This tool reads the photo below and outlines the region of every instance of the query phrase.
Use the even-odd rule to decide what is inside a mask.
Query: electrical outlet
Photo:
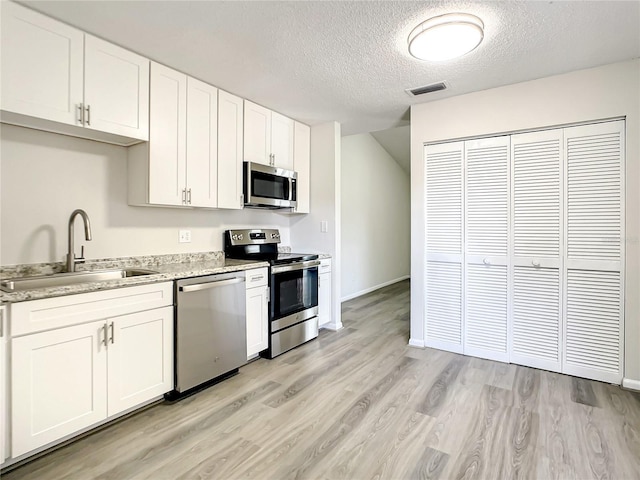
[[[191,231],[189,230],[179,230],[179,243],[190,243],[191,241]]]

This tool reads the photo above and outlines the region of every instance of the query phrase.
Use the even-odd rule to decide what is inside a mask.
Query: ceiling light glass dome
[[[462,56],[476,48],[482,41],[484,34],[484,24],[479,18],[471,14],[453,13],[430,18],[416,27],[408,37],[408,46],[410,54],[418,59],[432,61],[443,61]]]

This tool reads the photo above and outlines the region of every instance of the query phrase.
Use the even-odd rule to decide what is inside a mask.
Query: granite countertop
[[[0,292],[0,303],[11,303],[105,290],[153,283],[185,278],[239,271],[270,266],[267,262],[257,261],[226,259],[221,252],[206,252],[199,254],[185,254],[136,257],[127,257],[110,259],[92,260],[78,266],[77,271],[85,271],[132,268],[152,270],[159,273],[142,276],[137,276],[114,280],[69,285],[12,292]],[[0,267],[0,277],[4,279],[27,276],[48,275],[63,272],[65,266],[61,263],[18,265]]]

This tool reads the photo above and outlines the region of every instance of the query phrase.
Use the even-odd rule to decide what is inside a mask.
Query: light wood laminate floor
[[[587,479],[591,478],[640,479],[640,396],[615,386],[524,367],[483,360],[430,349],[415,349],[407,346],[409,331],[409,286],[407,280],[342,304],[344,329],[338,332],[322,331],[318,339],[273,360],[260,359],[242,368],[238,375],[178,403],[157,405],[2,476],[4,480],[27,479],[268,479]]]

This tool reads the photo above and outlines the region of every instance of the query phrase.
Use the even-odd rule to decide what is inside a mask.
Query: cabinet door
[[[1,33],[2,37],[1,93],[0,98],[2,110],[73,125],[81,125],[79,112],[83,99],[83,32],[11,2],[6,1],[1,3],[2,15]]]
[[[274,166],[289,170],[294,170],[294,120],[272,111],[271,120],[271,150]]]
[[[294,130],[294,161],[293,168],[297,173],[297,204],[294,211],[297,213],[309,213],[310,209],[310,127],[295,121]]]
[[[149,203],[164,205],[183,205],[186,200],[186,97],[187,79],[186,75],[153,62],[151,68],[150,109],[151,123],[149,143]]]
[[[101,321],[13,338],[11,351],[12,407],[12,456],[16,457],[94,424],[107,417],[107,365],[106,336],[103,327],[105,323]]]
[[[84,100],[85,106],[85,127],[91,129],[144,140],[149,140],[149,60],[117,46],[86,34],[85,39],[85,72]]]
[[[318,289],[318,322],[320,328],[331,323],[332,317],[331,313],[332,295],[331,291],[332,287],[331,270],[325,271],[319,274]]]
[[[508,297],[507,280],[509,221],[509,198],[510,140],[508,136],[465,142],[465,254],[466,263],[464,354],[501,361],[508,361]]]
[[[246,161],[259,163],[267,165],[271,165],[271,124],[272,112],[261,106],[245,100],[244,105],[244,160]]]
[[[219,91],[218,108],[218,207],[229,209],[243,209],[242,187],[243,177],[243,156],[243,99],[223,91]]]
[[[7,328],[8,322],[6,319],[6,311],[4,306],[0,306],[0,466],[8,456],[8,448],[7,437],[9,432],[8,423],[7,379],[8,379],[7,370],[10,363],[7,357],[8,352],[7,345]]]
[[[127,315],[108,320],[108,416],[113,415],[164,394],[173,388],[173,307],[156,309]]]
[[[562,193],[563,134],[561,129],[515,135],[511,136],[513,219],[513,243],[511,288],[512,300],[510,362],[519,364],[559,372],[561,368],[561,279]]]
[[[246,290],[246,319],[247,341],[247,358],[249,359],[256,356],[260,352],[268,348],[268,299],[266,286],[251,288]]]
[[[218,185],[218,147],[217,143],[218,127],[218,89],[193,78],[187,78],[187,119],[186,142],[187,172],[186,183],[188,204],[192,206],[213,208],[217,207]]]
[[[622,378],[623,340],[623,293],[624,209],[624,120],[565,129],[564,136],[566,155],[566,280],[564,373],[619,384]]]
[[[455,352],[462,353],[463,345],[463,319],[462,315],[463,283],[462,271],[463,245],[463,167],[464,142],[456,142],[446,144],[425,146],[426,197],[426,291],[425,295],[426,311],[425,340],[427,346]]]

